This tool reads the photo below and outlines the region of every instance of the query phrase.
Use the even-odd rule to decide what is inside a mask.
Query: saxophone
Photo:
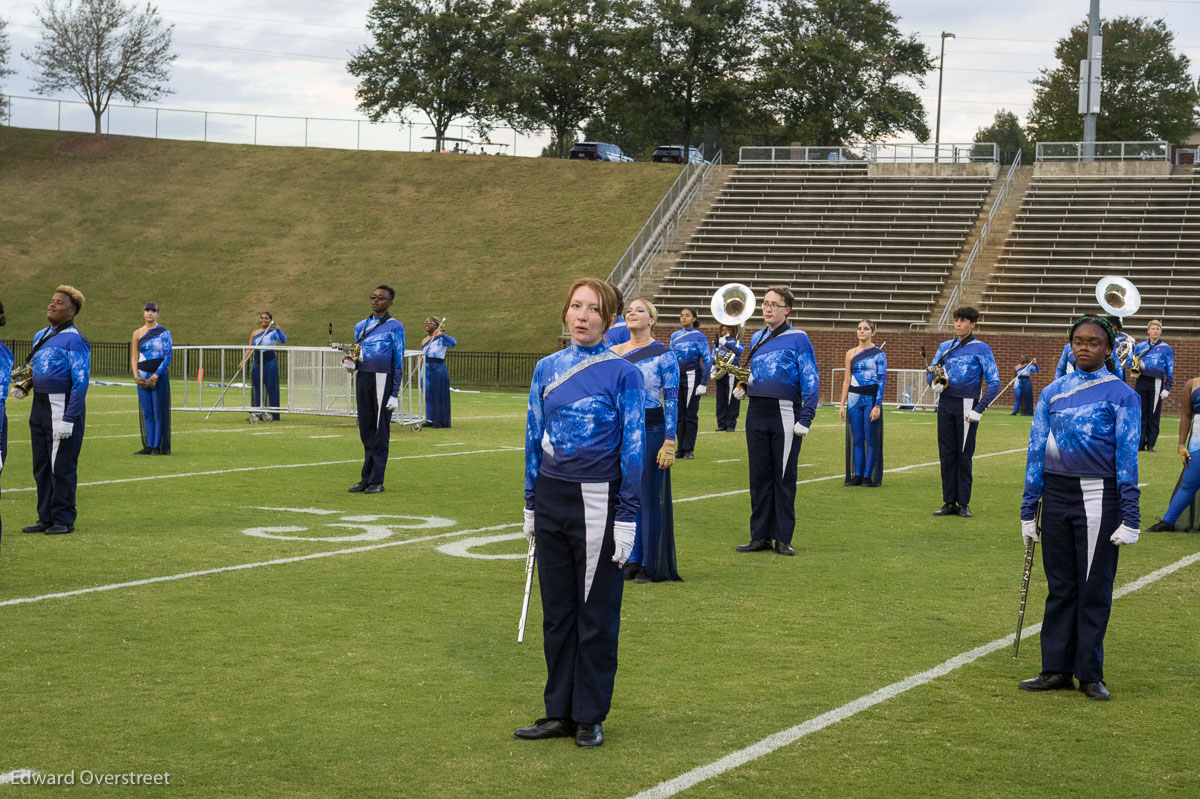
[[[933,377],[932,384],[939,385],[944,389],[948,386],[949,381],[944,364],[939,362],[926,366],[926,372]],[[925,346],[921,346],[922,361],[928,362]]]
[[[23,399],[31,393],[33,381],[33,371],[32,364],[28,362],[13,370],[11,377],[11,394],[14,399]]]

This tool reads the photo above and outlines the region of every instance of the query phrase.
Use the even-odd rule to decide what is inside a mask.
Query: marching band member
[[[939,397],[937,413],[937,428],[943,498],[943,506],[932,514],[936,516],[956,515],[970,518],[972,514],[969,508],[972,485],[972,462],[978,424],[982,414],[999,393],[1001,385],[997,366],[990,347],[972,336],[980,315],[976,309],[966,306],[954,310],[956,338],[941,343],[930,367],[943,366],[949,382],[946,388],[934,383],[930,374],[925,378]],[[984,380],[988,386],[981,399],[981,384]]]
[[[8,394],[14,362],[14,355],[2,340],[0,340],[0,475],[2,475],[4,463],[7,459],[7,420],[5,406]],[[6,323],[3,305],[0,301],[0,327],[3,327]],[[0,520],[0,538],[2,538],[2,520]]]
[[[133,454],[144,455],[169,455],[171,450],[170,433],[170,388],[168,371],[172,356],[172,338],[170,332],[158,323],[159,308],[155,302],[147,302],[143,308],[144,325],[133,332],[131,348],[131,370],[137,386],[138,401],[141,410],[140,423],[143,448]]]
[[[1033,416],[1033,392],[1031,374],[1040,372],[1036,357],[1026,356],[1022,362],[1014,367],[1014,374],[1016,381],[1013,386],[1014,399],[1012,415],[1020,414],[1027,416]]]
[[[360,480],[347,490],[352,493],[378,494],[384,491],[384,481],[389,449],[392,411],[398,406],[398,394],[402,384],[405,352],[405,334],[403,325],[387,312],[394,300],[395,292],[390,286],[380,285],[370,295],[372,314],[355,325],[355,340],[361,347],[361,358],[357,363],[349,358],[343,359],[343,365],[350,371],[354,371],[358,426],[364,450],[364,460]]]
[[[1142,431],[1139,450],[1153,451],[1159,432],[1162,403],[1168,396],[1173,383],[1174,355],[1172,348],[1161,339],[1162,325],[1159,319],[1149,321],[1147,328],[1148,338],[1134,346],[1134,356],[1140,358],[1142,366],[1134,388],[1141,399],[1142,409],[1141,415]]]
[[[624,566],[634,545],[645,446],[643,381],[641,371],[604,346],[603,336],[619,309],[610,286],[603,281],[583,277],[571,287],[561,317],[571,334],[571,345],[537,362],[530,390],[526,442],[524,533],[535,546],[543,614],[544,651],[548,675],[544,693],[546,717],[513,733],[519,739],[534,740],[574,736],[577,746],[591,747],[603,744],[602,724],[610,708],[616,668]]]
[[[72,286],[62,285],[55,290],[48,307],[47,321],[51,324],[34,335],[31,361],[33,372],[33,400],[29,420],[31,435],[33,472],[37,489],[38,523],[23,528],[25,533],[65,534],[73,532],[77,514],[76,506],[77,466],[85,429],[85,402],[90,376],[90,344],[73,323],[84,302],[84,295]]]
[[[682,310],[680,314],[681,328],[670,335],[670,349],[675,353],[680,369],[680,405],[677,428],[677,457],[681,459],[692,459],[698,428],[699,397],[705,394],[712,363],[712,358],[707,337],[695,326],[698,318],[695,309],[689,307]]]
[[[1177,450],[1183,462],[1184,470],[1177,487],[1170,501],[1168,508],[1161,521],[1147,528],[1147,532],[1172,532],[1176,530],[1175,523],[1186,509],[1193,504],[1198,490],[1200,490],[1200,458],[1194,457],[1200,450],[1200,433],[1197,429],[1200,423],[1200,377],[1189,380],[1185,387],[1189,401],[1184,404],[1181,412]]]
[[[1113,357],[1105,363],[1111,371],[1123,380],[1132,362],[1133,349],[1136,345],[1136,339],[1123,331],[1123,321],[1121,317],[1114,315],[1110,315],[1106,317],[1116,333],[1116,342]],[[1117,352],[1124,344],[1129,351],[1124,360],[1117,358]]]
[[[424,327],[427,335],[422,341],[420,346],[425,356],[425,414],[428,426],[436,428],[449,428],[451,424],[450,384],[448,371],[445,362],[447,348],[456,347],[457,341],[445,333],[435,317],[430,316],[425,318]]]
[[[630,334],[625,321],[620,315],[620,310],[625,307],[622,292],[616,283],[609,283],[617,299],[618,316],[605,334],[603,343],[611,349],[630,341]]]
[[[740,552],[753,552],[774,549],[780,555],[792,556],[796,553],[791,545],[795,524],[795,503],[798,453],[814,417],[819,396],[819,379],[814,351],[809,337],[802,331],[792,328],[787,320],[795,297],[787,286],[772,286],[765,293],[762,310],[765,327],[752,335],[746,367],[751,371],[749,383],[734,390],[738,399],[750,396],[746,425],[751,505],[751,541],[736,548]]]
[[[881,484],[883,471],[882,454],[883,432],[882,405],[886,383],[887,363],[886,354],[872,342],[877,325],[869,319],[859,320],[856,331],[858,344],[846,352],[839,410],[839,418],[846,423],[846,470],[845,485],[858,486],[877,486]]]
[[[1064,346],[1055,370],[1055,379],[1059,378],[1074,371],[1075,371],[1075,358],[1071,348],[1071,344],[1068,343]]]
[[[670,474],[675,455],[675,439],[679,378],[678,364],[673,352],[650,336],[657,317],[657,310],[650,301],[640,298],[633,301],[625,313],[631,341],[613,348],[614,352],[636,366],[642,374],[645,394],[645,462],[642,469],[639,511],[635,543],[625,568],[625,577],[639,583],[682,579],[677,573]]]
[[[1102,644],[1109,618],[1119,547],[1138,541],[1140,525],[1137,442],[1140,429],[1140,408],[1136,393],[1104,367],[1115,341],[1115,333],[1105,318],[1085,316],[1073,325],[1069,335],[1078,370],[1055,381],[1041,392],[1031,427],[1023,502],[1020,515],[1023,540],[1042,541],[1042,558],[1047,581],[1047,596],[1041,637],[1042,667],[1039,675],[1018,684],[1022,691],[1043,691],[1075,688],[1074,677],[1080,679],[1079,688],[1088,698],[1101,701],[1111,699],[1104,682]],[[1038,502],[1041,506],[1039,534]]]
[[[253,350],[246,353],[253,355],[251,363],[252,403],[255,407],[264,407],[261,401],[264,390],[267,398],[266,407],[280,407],[280,390],[278,360],[275,352],[268,350]],[[252,331],[249,342],[251,346],[274,347],[287,342],[286,334],[274,323],[272,313],[265,311],[259,315],[260,326],[258,330]],[[263,421],[277,421],[281,418],[279,412],[261,412],[257,415]]]
[[[736,387],[736,377],[728,373],[715,384],[716,402],[717,430],[721,432],[735,432],[740,410],[740,400],[733,396],[733,392]],[[744,353],[745,347],[733,334],[733,330],[727,325],[721,324],[718,329],[718,338],[713,350],[713,361],[718,350],[726,350],[733,353],[739,358]]]

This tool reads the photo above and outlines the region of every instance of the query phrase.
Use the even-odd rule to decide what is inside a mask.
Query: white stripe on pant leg
[[[966,418],[966,414],[970,412],[973,408],[974,400],[971,398],[963,398],[963,419],[964,433],[962,442],[960,448],[960,452],[964,452],[966,447],[970,429],[970,421]]]
[[[386,386],[387,373],[375,373],[376,382],[377,418],[382,419],[384,407],[384,390]]]
[[[52,446],[50,459],[51,471],[52,473],[55,466],[57,453],[61,442],[54,434],[54,430],[63,420],[66,404],[66,393],[52,393],[47,395],[49,401],[51,412],[51,428]]]
[[[1157,411],[1161,398],[1161,388],[1163,383],[1162,379],[1155,378],[1154,383],[1154,402],[1152,412]]]
[[[1089,576],[1094,554],[1100,534],[1103,507],[1104,487],[1104,480],[1099,478],[1088,479],[1080,477],[1080,485],[1082,492],[1084,508],[1087,520],[1087,564],[1085,574],[1085,582]]]
[[[586,566],[584,599],[586,603],[598,565],[607,525],[609,506],[609,482],[580,484],[584,507],[587,561]]]
[[[687,409],[694,398],[694,394],[696,379],[696,372],[690,369],[687,373],[687,388],[685,394],[684,409]]]
[[[792,401],[780,399],[779,403],[780,417],[783,428],[784,440],[784,444],[782,462],[780,466],[781,474],[786,471],[786,464],[790,455],[790,451],[795,435],[794,430],[795,416]]]

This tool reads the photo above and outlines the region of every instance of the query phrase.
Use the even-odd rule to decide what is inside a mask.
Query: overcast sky
[[[169,82],[175,93],[156,104],[161,107],[214,112],[207,121],[209,139],[243,141],[255,136],[260,143],[298,144],[306,134],[311,144],[409,149],[428,148],[419,138],[429,130],[372,130],[371,126],[328,122],[301,122],[228,116],[232,113],[342,119],[360,118],[354,97],[355,80],[345,70],[346,55],[369,41],[364,26],[370,3],[360,0],[163,0],[158,7],[166,21],[175,25],[176,59]],[[892,0],[902,33],[915,33],[937,57],[941,31],[955,32],[957,38],[946,42],[941,134],[942,142],[966,142],[1004,106],[1025,120],[1033,96],[1029,82],[1041,67],[1052,66],[1054,42],[1087,16],[1089,0],[1013,0],[990,3],[953,3],[942,0]],[[1101,15],[1163,17],[1175,33],[1177,48],[1192,60],[1194,76],[1200,67],[1200,0],[1102,0]],[[4,82],[5,94],[33,96],[32,68],[19,53],[31,51],[39,32],[33,0],[3,0],[0,13],[7,21],[13,56],[9,65],[18,71]],[[13,104],[13,125],[54,128],[59,112],[57,104],[18,100]],[[159,133],[180,138],[200,138],[205,122],[203,114],[158,114]],[[112,131],[147,136],[155,121],[149,113],[118,112],[112,119]],[[499,130],[490,137],[523,155],[535,155],[539,143]],[[937,71],[930,74],[922,91],[931,130],[936,119]],[[64,105],[63,128],[88,129],[87,115]],[[79,99],[64,93],[58,99]]]

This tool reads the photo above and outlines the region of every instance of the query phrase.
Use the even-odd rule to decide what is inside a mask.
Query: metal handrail
[[[1061,142],[1036,142],[1036,161],[1141,161],[1170,160],[1170,148],[1167,142],[1161,140],[1151,141]]]
[[[796,146],[780,147],[746,146],[739,149],[739,163],[772,162],[784,161],[791,162],[840,164],[845,163],[940,163],[999,162],[998,144],[982,142],[956,143],[948,142],[939,144],[917,143],[866,143],[848,146]]]

